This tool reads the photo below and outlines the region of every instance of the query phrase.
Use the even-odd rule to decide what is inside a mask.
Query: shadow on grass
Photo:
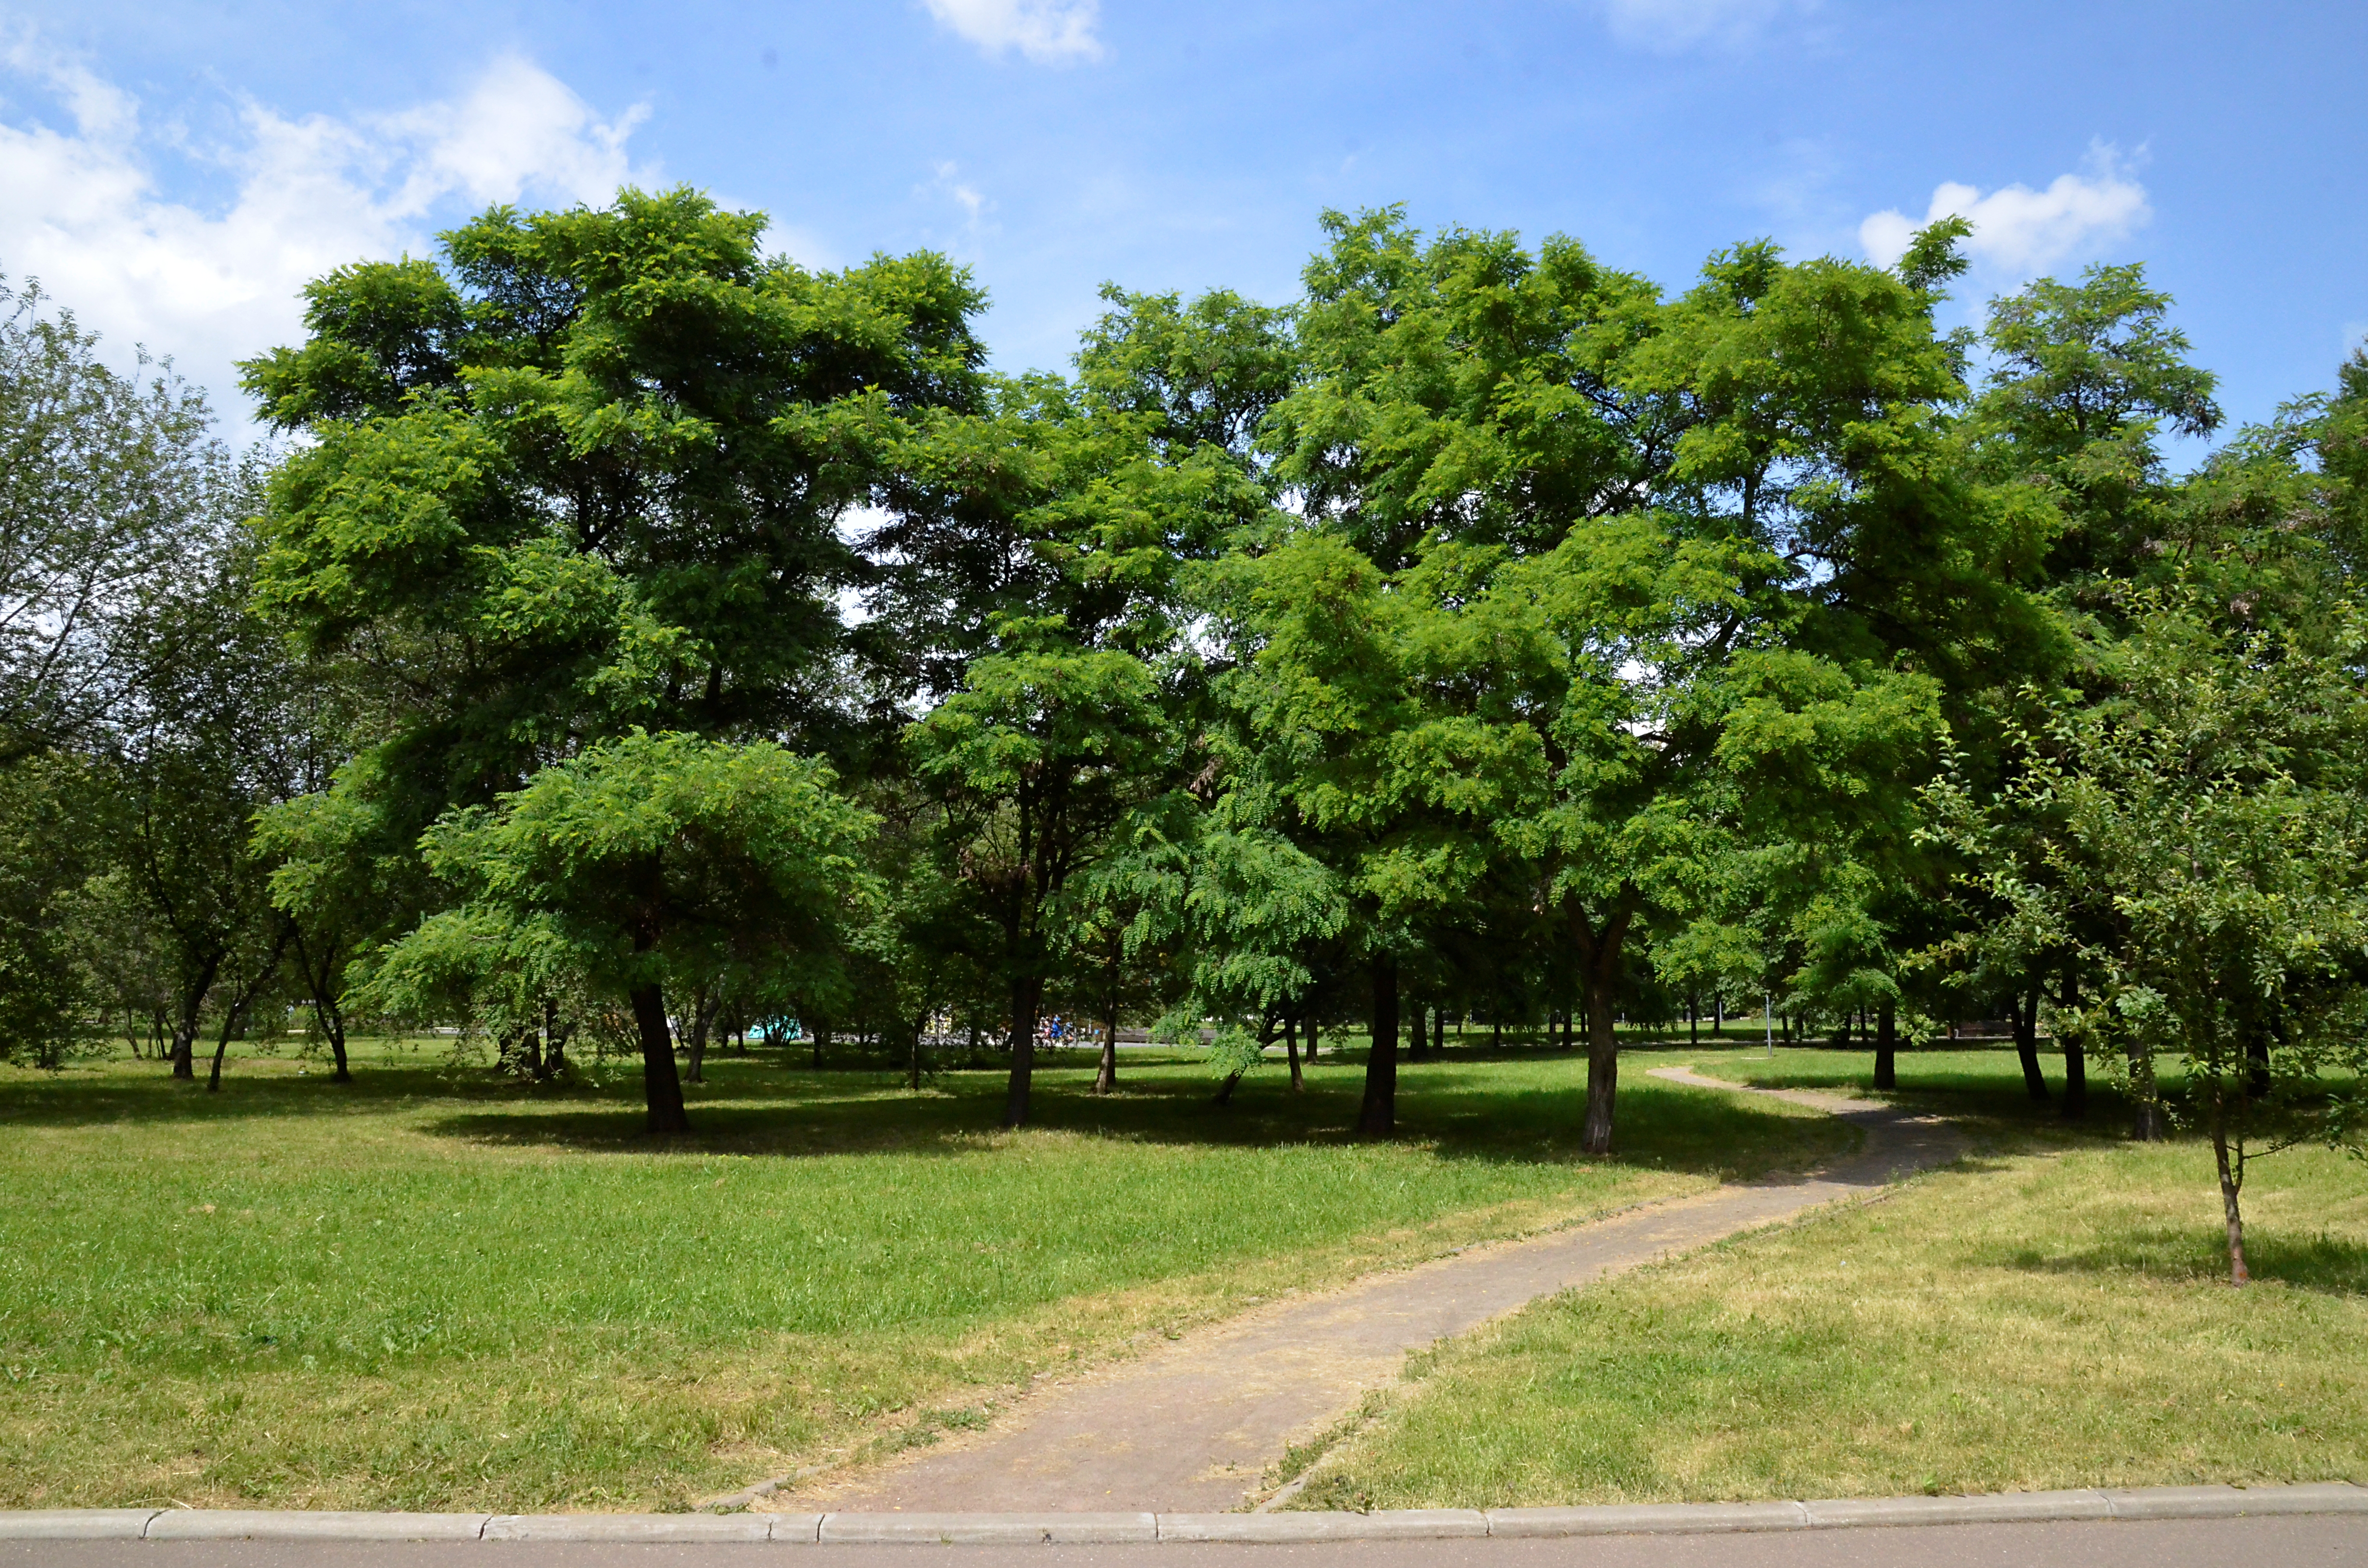
[[[1031,1099],[1031,1131],[1161,1145],[1240,1148],[1352,1143],[1361,1089],[1358,1074],[1315,1075],[1298,1095],[1281,1078],[1245,1081],[1229,1105],[1215,1105],[1212,1080],[1188,1071],[1162,1078],[1138,1076],[1110,1096],[1091,1095],[1085,1074],[1039,1078]],[[942,1075],[920,1096],[882,1088],[829,1101],[808,1096],[757,1104],[710,1096],[693,1103],[695,1133],[674,1147],[781,1158],[873,1152],[955,1154],[975,1151],[996,1136],[1005,1085],[1000,1074]],[[1425,1147],[1439,1157],[1525,1164],[1572,1164],[1586,1159],[1579,1147],[1584,1082],[1565,1088],[1487,1082],[1484,1072],[1425,1063],[1401,1073],[1397,1142]],[[1676,1088],[1641,1084],[1621,1095],[1619,1161],[1698,1174],[1726,1176],[1821,1156],[1849,1145],[1855,1133],[1817,1119],[1794,1118]],[[534,1114],[462,1113],[433,1119],[428,1131],[473,1142],[564,1147],[582,1152],[644,1152],[654,1144],[640,1130],[638,1110],[569,1108]]]
[[[694,1133],[659,1141],[645,1132],[638,1073],[609,1062],[595,1083],[525,1084],[472,1067],[358,1062],[352,1084],[292,1075],[282,1063],[228,1077],[220,1095],[169,1079],[161,1064],[126,1063],[53,1075],[0,1075],[0,1126],[69,1126],[402,1115],[428,1135],[489,1145],[625,1153],[664,1152],[792,1158],[878,1152],[952,1155],[976,1151],[998,1136],[1006,1075],[1000,1066],[937,1072],[916,1095],[886,1066],[814,1070],[775,1055],[710,1059],[708,1083],[686,1086]],[[1196,1058],[1140,1053],[1122,1058],[1119,1093],[1096,1096],[1083,1052],[1038,1072],[1030,1126],[1045,1132],[1180,1146],[1233,1147],[1350,1143],[1361,1094],[1362,1051],[1333,1048],[1294,1095],[1281,1063],[1244,1079],[1228,1106],[1214,1103],[1215,1082]],[[1442,1157],[1526,1164],[1579,1163],[1585,1061],[1547,1049],[1482,1049],[1401,1068],[1398,1140]],[[1793,1117],[1735,1097],[1658,1084],[1639,1074],[1622,1087],[1617,1162],[1725,1177],[1812,1162],[1853,1146],[1856,1133],[1820,1118]]]
[[[2159,1231],[2122,1236],[2070,1251],[2048,1252],[2025,1247],[1975,1258],[1978,1263],[2029,1272],[2065,1276],[2113,1274],[2192,1282],[2226,1282],[2229,1267],[2225,1238],[2217,1230]],[[2368,1296],[2368,1244],[2325,1233],[2305,1237],[2271,1229],[2248,1229],[2245,1247],[2249,1274],[2257,1281],[2273,1281],[2315,1293],[2340,1296]]]
[[[1896,1087],[1884,1092],[1874,1089],[1872,1061],[1851,1059],[1856,1053],[1836,1052],[1830,1062],[1801,1062],[1797,1059],[1753,1066],[1757,1052],[1714,1053],[1706,1049],[1699,1054],[1702,1067],[1729,1066],[1731,1070],[1719,1075],[1749,1087],[1843,1092],[1920,1111],[2110,1138],[2123,1137],[2133,1119],[2133,1103],[2112,1081],[2091,1078],[2082,1116],[2074,1119],[2064,1117],[2060,1083],[2050,1081],[2048,1099],[2033,1101],[2021,1083],[2019,1066],[2009,1055],[2000,1070],[1972,1072],[1918,1065],[1913,1053],[1900,1053]]]

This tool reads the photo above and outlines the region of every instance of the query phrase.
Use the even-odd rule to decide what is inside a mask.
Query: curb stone
[[[1487,1515],[1476,1510],[1410,1510],[1277,1512],[1270,1514],[1159,1514],[1158,1539],[1163,1541],[1285,1543],[1326,1540],[1479,1539],[1490,1534]]]
[[[940,1543],[945,1544],[1082,1544],[1147,1543],[1162,1539],[1157,1517],[1150,1513],[944,1514],[915,1513],[829,1513],[819,1517],[819,1540],[825,1544]]]
[[[336,1512],[327,1511],[176,1509],[158,1513],[149,1520],[142,1539],[205,1540],[246,1540],[379,1541],[449,1541],[480,1540],[492,1516],[482,1514]]]
[[[794,1534],[774,1536],[776,1517],[757,1514],[709,1515],[660,1514],[656,1515],[589,1515],[492,1516],[481,1539],[491,1540],[597,1542],[760,1542],[776,1539],[795,1540]]]
[[[1515,1508],[1200,1514],[1172,1513],[506,1515],[170,1509],[0,1510],[0,1540],[251,1540],[381,1541],[510,1540],[648,1542],[1096,1544],[1171,1541],[1255,1543],[1740,1532],[2015,1522],[2207,1519],[2302,1515],[2368,1516],[2368,1487],[2338,1482],[2242,1488],[2222,1485],[1777,1502]]]
[[[1803,1504],[1811,1528],[1974,1523],[2102,1519],[2115,1517],[2106,1494],[2096,1491],[2078,1490],[1965,1496],[1919,1496],[1821,1500]]]
[[[144,1508],[141,1509],[78,1509],[0,1512],[0,1540],[142,1540],[148,1525],[162,1510]]]
[[[1781,1502],[1679,1505],[1629,1505],[1489,1510],[1486,1518],[1489,1535],[1529,1538],[1629,1534],[1757,1532],[1809,1528],[1812,1523],[1803,1504]]]
[[[2110,1504],[2115,1519],[2197,1518],[2297,1514],[2368,1512],[2368,1490],[2345,1482],[2240,1488],[2223,1485],[2105,1490],[2100,1494]]]

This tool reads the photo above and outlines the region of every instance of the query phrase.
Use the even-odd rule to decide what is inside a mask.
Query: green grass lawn
[[[54,1075],[0,1069],[0,1506],[167,1505],[522,1509],[674,1506],[786,1470],[856,1460],[969,1423],[1033,1375],[1109,1357],[1269,1296],[1838,1150],[1856,1136],[1824,1118],[1666,1085],[1623,1074],[1619,1158],[1577,1156],[1584,1060],[1543,1051],[1406,1067],[1398,1142],[1378,1146],[1349,1138],[1362,1068],[1329,1056],[1294,1097],[1280,1067],[1250,1078],[1224,1109],[1199,1062],[1129,1051],[1120,1096],[1096,1099],[1081,1065],[1040,1074],[1036,1128],[1000,1133],[998,1074],[945,1072],[915,1096],[884,1072],[812,1072],[727,1056],[690,1095],[697,1136],[661,1147],[642,1136],[634,1078],[536,1090],[497,1081],[431,1047],[359,1053],[350,1086],[286,1058],[234,1057],[221,1095],[170,1083],[154,1062],[84,1063]]]
[[[2091,1121],[2071,1131],[2026,1100],[2011,1052],[1903,1053],[1900,1097],[1975,1116],[1982,1151],[1958,1166],[1916,1179],[1883,1201],[1834,1211],[1547,1301],[1424,1359],[1371,1422],[1325,1458],[1295,1506],[1471,1506],[1989,1491],[2119,1484],[2368,1479],[2368,1166],[2324,1150],[2294,1150],[2257,1165],[2247,1192],[2253,1287],[2229,1288],[2210,1151],[2197,1142],[2119,1143],[2126,1108],[2093,1085]],[[1867,1089],[1872,1068],[1865,1053],[1698,1054],[1702,1070],[1746,1082]]]

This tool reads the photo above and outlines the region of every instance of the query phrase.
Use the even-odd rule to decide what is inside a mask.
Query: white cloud
[[[515,201],[529,189],[574,201],[602,204],[632,177],[623,142],[649,112],[641,105],[606,124],[566,85],[521,57],[497,59],[461,103],[430,106],[385,118],[381,123],[387,131],[420,145],[422,153],[398,199],[424,205],[453,190],[480,204]]]
[[[951,162],[941,162],[936,165],[934,189],[949,198],[965,212],[967,227],[975,232],[983,214],[991,205],[975,186],[961,180],[959,165]]]
[[[0,58],[9,72],[44,86],[73,122],[69,131],[27,119],[0,122],[0,267],[14,278],[39,278],[48,294],[105,336],[103,351],[120,363],[135,343],[169,356],[233,421],[247,410],[232,363],[300,335],[303,283],[344,263],[427,251],[434,223],[452,203],[472,208],[501,200],[605,201],[622,182],[652,178],[629,164],[624,144],[642,110],[605,122],[564,85],[523,58],[498,58],[461,100],[347,121],[318,115],[291,119],[251,101],[239,106],[237,135],[227,144],[194,152],[233,176],[236,194],[220,210],[203,210],[161,192],[150,155],[170,139],[143,129],[138,101],[73,62],[19,42]]]
[[[2090,252],[2127,236],[2152,218],[2144,186],[2130,177],[2115,149],[2100,143],[2092,148],[2084,172],[2060,175],[2044,191],[2011,184],[1985,195],[1974,187],[1951,181],[1937,187],[1924,217],[1917,221],[1896,210],[1873,213],[1860,224],[1859,240],[1870,258],[1885,267],[1896,262],[1918,229],[1950,215],[1970,219],[1975,230],[1965,245],[1967,256],[1989,268],[2020,276],[2029,276],[2077,254]]]
[[[1615,38],[1628,44],[1663,51],[1674,51],[1707,43],[1732,45],[1744,42],[1785,11],[1808,8],[1804,0],[1601,0],[1605,17]]]
[[[1015,49],[1030,60],[1045,64],[1100,59],[1106,51],[1094,33],[1099,16],[1099,0],[923,0],[930,15],[992,57]]]
[[[997,205],[974,184],[962,178],[959,165],[947,160],[934,165],[932,180],[914,187],[914,194],[921,199],[948,201],[962,214],[961,233],[951,247],[975,254],[983,238],[999,230],[992,218]]]

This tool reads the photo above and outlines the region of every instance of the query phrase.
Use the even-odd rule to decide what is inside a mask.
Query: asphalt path
[[[847,1568],[2320,1568],[2368,1563],[2368,1517],[2323,1516],[2177,1521],[2107,1521],[1536,1540],[1360,1540],[1305,1545],[892,1546],[746,1544],[696,1546],[503,1542],[426,1544],[154,1541],[0,1541],[0,1568],[755,1568],[820,1555]]]

